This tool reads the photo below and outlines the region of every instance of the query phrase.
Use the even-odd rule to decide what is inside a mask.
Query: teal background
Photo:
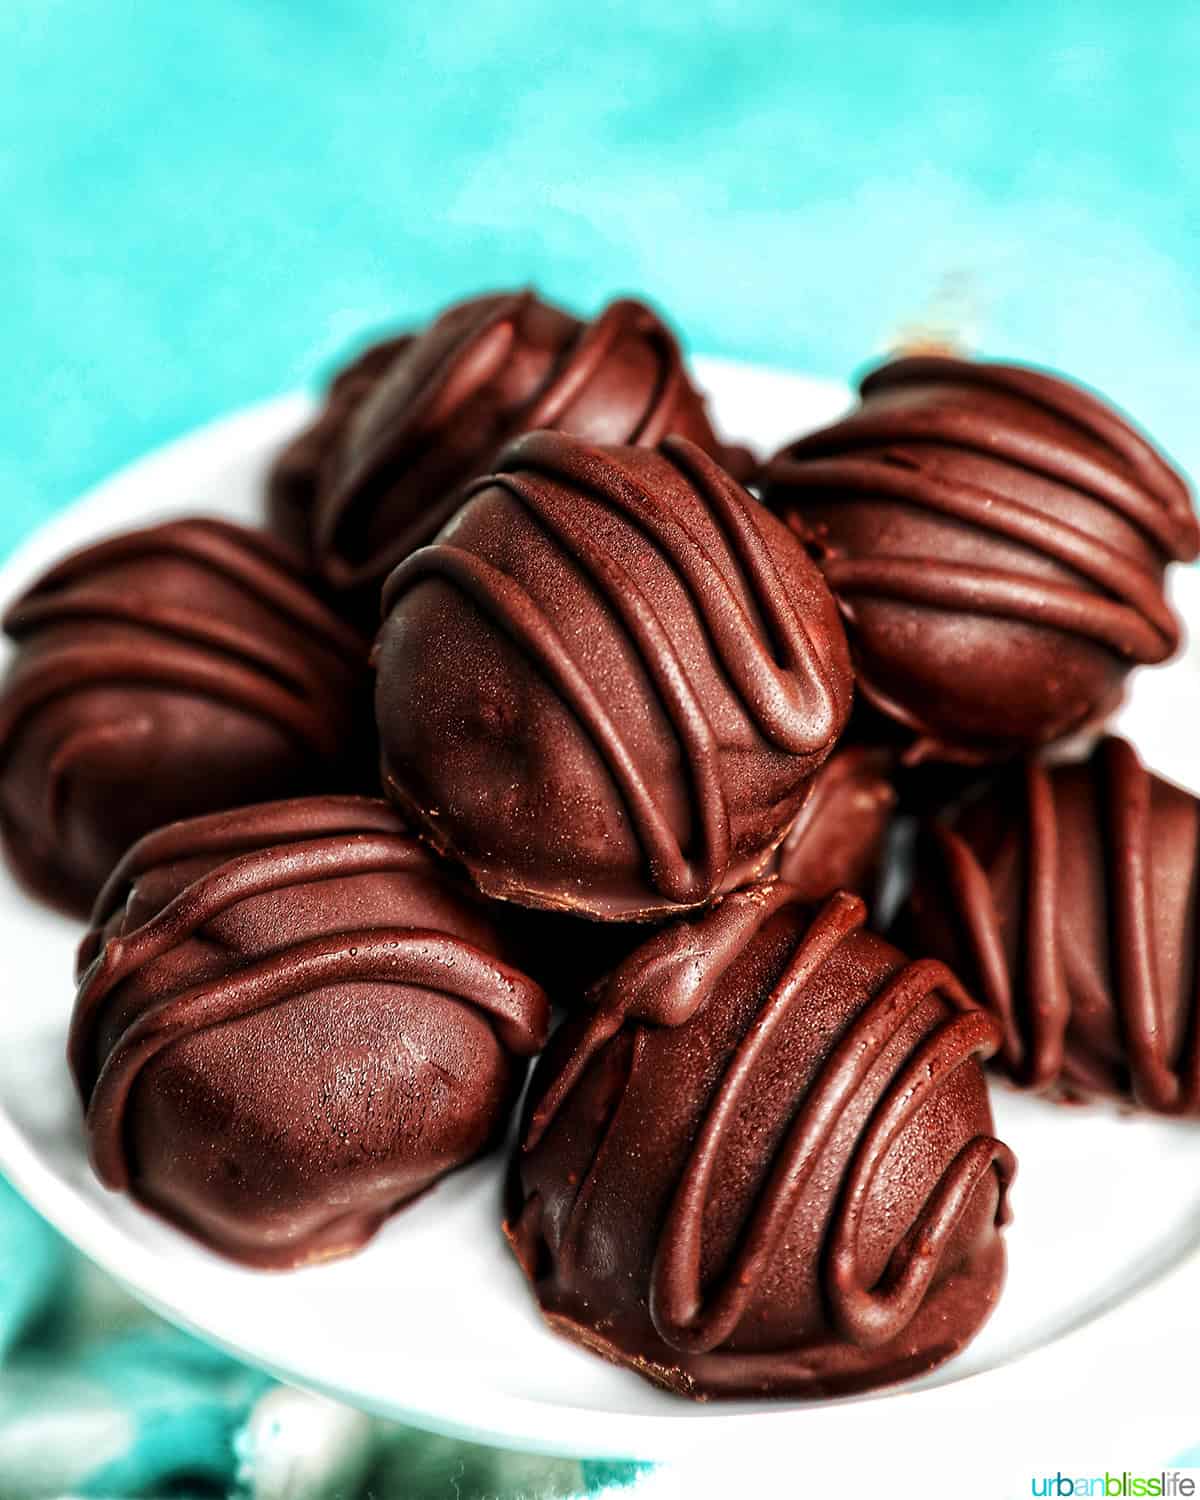
[[[471,0],[445,6],[345,0],[5,0],[0,10],[0,494],[0,550],[85,486],[161,441],[241,404],[311,380],[363,329],[423,318],[442,302],[486,285],[529,281],[586,310],[618,290],[643,290],[665,306],[693,347],[845,376],[915,318],[965,320],[982,349],[1055,364],[1111,392],[1194,469],[1200,469],[1196,411],[1200,371],[1200,8],[1189,0],[1096,3],[830,0],[668,0],[576,5],[566,0]]]
[[[1200,7],[1192,0],[1002,0],[591,0],[481,0],[415,5],[399,0],[0,0],[0,554],[85,487],[154,446],[228,410],[312,380],[365,330],[419,321],[444,302],[487,286],[529,282],[584,311],[625,290],[658,300],[694,348],[846,377],[914,323],[962,327],[982,351],[1055,365],[1111,393],[1200,475]],[[0,1206],[0,1348],[60,1297],[62,1247],[16,1204]],[[192,1440],[169,1428],[172,1463],[233,1465],[226,1429],[246,1415],[241,1372],[221,1366],[199,1371]],[[158,1389],[121,1393],[140,1437],[121,1461],[139,1484],[164,1458]],[[36,1347],[28,1389],[72,1418]],[[117,1347],[141,1380],[140,1342]],[[85,1351],[57,1379],[95,1372]],[[50,1457],[76,1457],[56,1428]]]

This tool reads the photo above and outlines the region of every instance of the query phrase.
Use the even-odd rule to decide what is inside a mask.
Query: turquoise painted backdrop
[[[1200,475],[1200,9],[1195,0],[1058,0],[718,0],[460,0],[0,0],[0,553],[89,484],[153,446],[229,409],[308,381],[364,329],[419,320],[445,301],[485,286],[529,282],[586,310],[618,291],[641,290],[662,303],[696,348],[846,376],[904,327],[930,319],[964,325],[984,350],[1055,364],[1109,390]],[[102,1376],[108,1410],[126,1435],[121,1482],[143,1486],[182,1472],[231,1478],[239,1450],[228,1441],[257,1389],[241,1372],[153,1333],[78,1352],[36,1345],[14,1362],[28,1401],[0,1432],[4,1493],[33,1494],[29,1452],[54,1470],[57,1488],[115,1482],[106,1452],[71,1447],[80,1381]],[[0,1203],[0,1347],[46,1308],[71,1308],[60,1244],[11,1201]],[[413,1478],[415,1436],[398,1433],[394,1473]],[[485,1462],[442,1447],[434,1460],[439,1476]]]
[[[995,3],[678,0],[576,5],[569,0],[474,0],[429,6],[385,0],[5,0],[0,10],[0,494],[0,551],[75,492],[150,447],[222,411],[309,380],[363,327],[419,319],[446,300],[484,285],[530,281],[585,309],[618,290],[640,289],[662,302],[694,347],[844,375],[939,299],[976,329],[980,347],[1056,364],[1112,392],[1197,471],[1200,373],[1200,9],[1190,0]]]

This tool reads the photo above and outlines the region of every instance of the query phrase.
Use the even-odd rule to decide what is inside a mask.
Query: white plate
[[[673,1398],[549,1334],[499,1233],[499,1168],[494,1159],[460,1174],[390,1222],[363,1253],[343,1261],[283,1276],[238,1269],[98,1186],[86,1166],[79,1118],[62,1055],[77,927],[40,909],[0,875],[3,989],[0,1007],[0,1168],[78,1247],[162,1313],[280,1375],[394,1417],[481,1441],[572,1455],[659,1458],[691,1452],[707,1441],[802,1449],[808,1477],[841,1473],[850,1442],[859,1475],[933,1471],[976,1438],[994,1448],[1002,1420],[1006,1459],[1069,1452],[1074,1444],[1128,1431],[1131,1399],[1136,1394],[1139,1439],[1158,1443],[1156,1462],[1200,1435],[1189,1427],[1193,1374],[1186,1352],[1200,1330],[1200,1271],[1190,1252],[1200,1238],[1200,1129],[1097,1111],[1066,1110],[996,1091],[998,1130],[1020,1156],[1007,1290],[991,1323],[963,1355],[927,1379],[897,1392],[818,1406],[744,1402],[701,1407]],[[269,456],[306,416],[307,402],[288,397],[205,429],[124,471],[42,529],[0,572],[0,601],[6,602],[56,555],[108,531],[198,509],[252,520]],[[709,360],[698,362],[726,430],[767,447],[834,414],[847,400],[841,386]],[[1183,726],[1200,722],[1200,670],[1188,659],[1138,677],[1123,723],[1153,764],[1200,789],[1200,747]],[[1200,577],[1177,570],[1180,608],[1200,623]]]

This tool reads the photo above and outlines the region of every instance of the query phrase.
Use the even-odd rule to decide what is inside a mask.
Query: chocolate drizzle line
[[[392,573],[384,592],[385,617],[403,593],[425,578],[438,577],[460,588],[537,665],[589,736],[626,803],[657,891],[674,901],[699,900],[717,885],[731,858],[729,817],[715,737],[687,672],[643,585],[580,520],[576,504],[558,489],[592,495],[645,537],[683,583],[744,713],[766,738],[785,752],[814,755],[830,743],[837,717],[832,680],[780,578],[755,521],[755,502],[693,443],[668,437],[659,448],[695,489],[718,525],[754,603],[778,642],[774,659],[716,559],[692,530],[606,454],[550,432],[536,432],[509,448],[502,471],[469,486],[465,498],[497,485],[522,504],[560,548],[566,560],[585,573],[630,639],[685,753],[695,799],[703,853],[689,860],[607,711],[548,617],[519,584],[482,559],[449,543],[436,543],[411,555]]]
[[[126,1027],[100,1067],[85,1108],[95,1171],[107,1187],[122,1191],[130,1186],[123,1148],[124,1110],[137,1076],[147,1063],[169,1046],[198,1031],[251,1015],[301,994],[340,983],[376,981],[439,992],[484,1012],[503,1044],[526,1057],[538,1050],[547,1007],[539,989],[528,979],[464,941],[436,931],[392,928],[351,931],[295,944],[218,981],[203,982],[146,1008]],[[543,1026],[539,1031],[536,1011],[542,1011]]]
[[[726,1269],[715,1287],[700,1286],[704,1218],[714,1172],[754,1071],[816,974],[845,940],[865,924],[862,900],[841,892],[824,906],[743,1037],[713,1094],[659,1235],[650,1288],[650,1313],[663,1341],[688,1355],[711,1352],[731,1337],[761,1285],[822,1154],[863,1083],[906,1018],[935,991],[955,1012],[922,1040],[872,1111],[847,1168],[825,1247],[825,1286],[831,1318],[842,1336],[862,1348],[879,1347],[902,1333],[932,1285],[958,1224],[987,1172],[995,1170],[999,1189],[996,1223],[1008,1221],[1007,1191],[1016,1163],[1007,1147],[990,1135],[978,1135],[964,1145],[942,1175],[875,1287],[865,1286],[858,1260],[858,1233],[878,1173],[897,1135],[964,1064],[994,1054],[1001,1036],[995,1019],[977,1008],[948,970],[937,961],[908,962],[856,1017],[808,1087]],[[623,974],[609,992],[628,997],[597,1016],[530,1124],[526,1149],[534,1148],[597,1051],[630,1016],[660,1024],[680,1024],[702,1004],[753,932],[794,897],[778,887],[728,899],[715,915],[728,918],[717,938],[719,956],[705,970],[703,984],[669,992],[652,982],[660,961],[684,952],[689,935],[676,929],[660,935],[662,952],[642,966],[650,987],[639,992]],[[560,1255],[581,1232],[589,1188],[585,1181],[572,1209]]]
[[[725,898],[703,917],[702,928],[682,920],[663,928],[619,965],[604,986],[591,1020],[531,1114],[525,1137],[526,1149],[535,1149],[598,1051],[615,1035],[626,1020],[634,1019],[661,1026],[683,1026],[714,992],[726,971],[766,920],[793,899],[788,887],[778,882],[750,887]]]
[[[166,556],[181,555],[244,587],[258,600],[267,600],[298,629],[306,631],[353,664],[360,659],[363,644],[359,635],[331,612],[298,580],[294,554],[266,534],[213,518],[201,517],[177,521],[108,538],[67,557],[46,572],[26,597],[13,606],[5,620],[5,629],[17,634],[26,602],[32,596],[87,576],[99,567],[161,553]]]
[[[538,299],[529,290],[497,298],[489,313],[450,348],[420,394],[372,449],[364,454],[317,519],[317,542],[333,582],[345,588],[384,571],[407,555],[422,537],[432,536],[463,502],[457,488],[429,507],[379,556],[360,566],[348,565],[337,550],[337,540],[358,510],[371,502],[380,476],[410,448],[426,440],[474,394],[496,376],[511,351],[523,310]],[[630,333],[641,334],[656,352],[661,370],[654,392],[627,442],[653,446],[668,432],[681,397],[690,388],[677,340],[650,308],[632,299],[617,299],[590,323],[581,323],[578,335],[556,359],[551,373],[528,405],[515,409],[502,429],[496,430],[488,444],[496,452],[519,433],[558,426],[606,362],[613,348]]]
[[[104,568],[162,555],[187,561],[244,590],[257,606],[275,608],[290,627],[345,662],[348,674],[361,670],[365,644],[312,597],[293,575],[288,554],[265,539],[218,521],[192,520],[125,534],[78,553],[45,574],[7,613],[3,627],[15,639],[67,621],[76,626],[89,619],[119,624],[138,634],[136,642],[90,641],[81,630],[76,644],[52,647],[27,659],[18,658],[0,710],[0,746],[11,746],[23,721],[53,699],[78,690],[123,684],[194,693],[273,723],[288,736],[324,757],[339,754],[338,728],[322,707],[327,694],[321,672],[297,649],[287,651],[256,634],[209,614],[123,591],[91,576]]]
[[[268,480],[269,510],[277,508],[286,525],[291,518],[285,515],[288,510],[298,510],[297,522],[304,523],[321,480],[323,467],[357,410],[384,377],[394,362],[414,341],[413,335],[401,334],[371,344],[334,375],[314,419],[292,439],[276,458]]]
[[[1021,538],[1059,562],[1089,576],[1107,588],[1120,591],[1120,598],[1108,599],[1072,584],[1031,578],[1007,570],[941,561],[933,572],[927,558],[845,558],[832,553],[821,557],[821,568],[836,595],[861,595],[1033,622],[1091,638],[1131,660],[1148,663],[1164,660],[1179,646],[1179,629],[1153,573],[1117,556],[1101,542],[1014,502],[1010,509],[1024,511],[1029,521]],[[805,462],[787,473],[784,482],[792,492],[819,492],[824,500],[836,495],[880,495],[940,510],[939,493],[949,488],[933,480],[899,472],[883,462],[851,459]],[[958,485],[959,514],[973,524],[1011,535],[1016,534],[989,493]]]
[[[1093,585],[1025,578],[1019,571],[942,561],[932,570],[928,557],[845,557],[833,546],[821,558],[822,570],[850,616],[860,595],[1041,624],[1094,640],[1131,662],[1162,661],[1179,646],[1179,628],[1154,569],[1064,520],[987,487],[928,473],[920,455],[906,451],[905,443],[939,444],[966,449],[1076,489],[1119,512],[1148,538],[1164,559],[1195,557],[1200,537],[1186,485],[1145,439],[1090,394],[1036,371],[934,357],[896,360],[862,382],[863,407],[843,420],[790,446],[771,466],[781,505],[798,498],[801,525],[806,495],[824,503],[878,496],[948,517],[1029,547]],[[1107,463],[1012,421],[1000,421],[950,401],[873,409],[868,397],[907,386],[939,383],[989,388],[1032,404],[1078,430],[1110,455]]]
[[[921,356],[894,360],[866,376],[859,386],[863,397],[908,386],[942,383],[979,386],[1025,401],[1073,427],[1109,452],[1109,464],[1011,423],[1001,424],[964,407],[858,411],[829,428],[798,441],[788,454],[816,456],[867,442],[883,445],[906,441],[946,442],[1021,466],[1032,472],[1089,493],[1117,509],[1154,541],[1162,553],[1186,562],[1200,551],[1200,529],[1185,481],[1127,421],[1091,393],[1060,378],[1018,366],[934,356]]]
[[[678,343],[660,319],[645,305],[633,299],[615,299],[598,317],[583,326],[579,337],[519,425],[521,431],[560,426],[566,413],[606,362],[613,348],[629,333],[640,333],[655,350],[660,370],[659,382],[628,442],[646,446],[658,444],[666,434],[677,405],[688,384]],[[533,294],[524,293],[525,301]]]
[[[91,921],[96,931],[123,906],[137,878],[148,871],[184,859],[207,856],[229,857],[255,851],[265,846],[336,835],[347,838],[366,834],[395,835],[405,833],[404,824],[384,801],[369,797],[328,794],[319,798],[303,797],[211,813],[161,827],[138,840],[121,859],[97,896]],[[85,956],[96,949],[85,939],[82,951]],[[425,863],[432,870],[438,867],[428,855]]]
[[[932,850],[940,857],[944,886],[977,965],[984,1002],[1001,1018],[1005,1029],[1004,1061],[1019,1083],[1036,1090],[1053,1084],[1062,1075],[1072,1006],[1073,957],[1064,937],[1057,812],[1052,769],[1032,760],[1024,769],[1021,834],[1025,849],[1025,955],[1023,972],[1010,978],[1005,958],[999,917],[986,870],[964,839],[948,826],[932,829]],[[1152,882],[1151,776],[1127,742],[1108,738],[1087,768],[1098,779],[1097,802],[1104,820],[1110,930],[1109,966],[1113,999],[1135,1099],[1148,1109],[1167,1114],[1193,1114],[1200,1110],[1200,1036],[1194,1031],[1175,1063],[1169,1055],[1164,1002],[1156,963],[1155,916]],[[1014,1003],[1013,982],[1022,987],[1024,1010]]]
[[[429,870],[430,858],[416,841],[406,836],[371,831],[359,833],[340,832],[235,856],[188,885],[150,921],[130,934],[111,937],[84,975],[68,1042],[69,1061],[83,1094],[96,1170],[109,1187],[128,1186],[122,1146],[124,1108],[140,1069],[167,1047],[194,1032],[240,1018],[334,983],[375,981],[437,991],[483,1012],[506,1049],[526,1057],[544,1044],[549,1005],[542,990],[524,975],[464,940],[442,932],[397,926],[342,932],[301,941],[146,1006],[130,1020],[102,1060],[96,1058],[96,1040],[104,1007],[125,980],[245,899],[327,879]],[[135,865],[126,864],[109,886],[98,912],[152,855],[142,850]],[[222,817],[210,820],[218,847]],[[166,829],[168,845],[177,830]]]

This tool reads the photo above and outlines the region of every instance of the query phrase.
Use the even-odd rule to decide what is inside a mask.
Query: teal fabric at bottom
[[[374,1420],[346,1406],[285,1387],[153,1317],[80,1257],[0,1178],[0,1497],[4,1500],[303,1500],[529,1500],[568,1500],[626,1486],[636,1478],[640,1466],[529,1456],[464,1443]]]
[[[581,1467],[586,1489],[590,1492],[610,1487],[623,1487],[628,1485],[641,1473],[646,1471],[650,1466],[627,1462],[601,1460],[583,1461]]]

